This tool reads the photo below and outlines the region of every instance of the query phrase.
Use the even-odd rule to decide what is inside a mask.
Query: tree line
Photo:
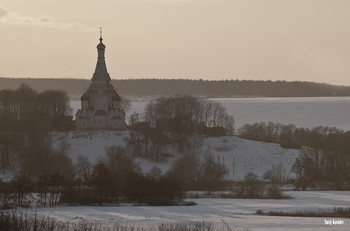
[[[332,127],[321,126],[310,128],[297,127],[293,124],[285,125],[279,123],[267,122],[269,123],[261,122],[262,123],[246,124],[238,129],[238,135],[246,139],[268,142],[279,143],[282,147],[299,148],[303,146],[326,150],[333,151],[350,155],[349,150],[350,152],[350,131],[346,131]]]
[[[68,158],[66,163],[56,163],[56,168],[35,172],[24,169],[18,172],[11,181],[4,182],[0,180],[0,208],[6,209],[18,206],[29,207],[35,201],[45,206],[50,206],[70,204],[91,205],[105,205],[113,203],[133,203],[153,205],[187,205],[183,200],[185,190],[194,190],[198,189],[207,190],[211,190],[221,188],[226,185],[223,178],[227,171],[221,160],[215,160],[209,153],[202,161],[198,156],[184,155],[178,159],[167,173],[163,174],[160,168],[154,167],[145,173],[141,171],[139,164],[135,163],[135,159],[128,150],[129,149],[119,146],[106,147],[105,154],[97,163],[93,164],[89,161],[87,157],[79,156],[75,164]],[[37,193],[37,197],[33,197],[33,192]]]
[[[55,156],[50,156],[48,151],[50,142],[49,131],[60,130],[62,131],[74,129],[74,124],[70,114],[71,110],[69,102],[69,98],[65,92],[58,90],[49,90],[39,93],[27,85],[23,83],[17,90],[4,90],[0,91],[0,166],[4,169],[9,166],[11,161],[14,163],[18,162],[21,163],[23,168],[31,169],[31,171],[39,171],[43,170],[45,166],[50,167],[49,161],[53,158],[62,155],[59,153],[52,154]],[[32,167],[34,162],[38,162],[35,164],[39,169]]]
[[[350,96],[350,86],[340,86],[321,83],[296,81],[291,82],[285,81],[278,81],[232,80],[220,80],[216,81],[204,80],[178,79],[125,79],[123,80],[112,80],[113,85],[121,95],[160,95],[162,96],[179,94],[184,95],[202,95],[214,97],[233,96],[254,96],[277,97],[307,97],[330,96]],[[73,95],[81,95],[88,87],[91,81],[87,79],[59,79],[47,78],[43,79],[27,78],[0,78],[0,89],[15,89],[19,84],[24,83],[31,85],[35,89],[39,91],[43,91],[47,89],[63,90]]]
[[[71,109],[69,105],[69,98],[67,94],[60,90],[47,90],[39,93],[26,84],[21,84],[20,87],[15,90],[0,90],[0,131],[3,133],[19,132],[36,133],[41,137],[49,131],[56,130],[70,130],[74,128],[72,122]]]
[[[187,95],[183,96],[178,95],[176,96],[160,97],[147,104],[143,114],[133,113],[129,119],[129,129],[135,131],[126,142],[135,148],[134,153],[140,156],[141,150],[147,157],[151,149],[156,149],[155,154],[155,160],[158,161],[160,157],[160,151],[162,146],[171,142],[176,143],[181,151],[196,146],[202,135],[219,136],[232,135],[234,131],[234,120],[233,116],[229,115],[224,107],[220,103],[197,97]]]
[[[261,123],[247,124],[241,127],[238,131],[238,135],[244,138],[258,141],[278,143],[285,148],[289,148],[300,149],[299,155],[293,165],[292,170],[295,174],[296,178],[295,185],[304,190],[308,187],[318,184],[329,184],[328,188],[344,189],[350,187],[348,183],[350,178],[350,131],[345,131],[332,127],[325,127],[321,126],[312,128],[299,128],[294,125],[284,125],[272,122],[266,123]]]
[[[4,90],[0,91],[0,171],[10,170],[18,172],[10,183],[1,182],[1,201],[3,205],[7,205],[11,201],[15,201],[19,205],[24,205],[26,200],[26,196],[32,188],[32,180],[39,179],[42,174],[52,177],[51,182],[56,182],[56,174],[71,174],[72,160],[64,154],[66,147],[63,146],[54,151],[51,146],[51,141],[50,132],[57,130],[64,131],[74,129],[74,124],[72,120],[69,98],[65,92],[58,90],[47,90],[39,93],[26,84],[23,84],[15,90]],[[50,201],[52,202],[57,201],[57,194],[52,190]]]

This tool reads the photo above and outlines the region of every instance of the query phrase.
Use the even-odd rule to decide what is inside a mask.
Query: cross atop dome
[[[99,50],[103,50],[104,51],[106,47],[102,42],[103,41],[102,34],[102,27],[100,27],[100,36],[99,41],[101,42],[97,45],[97,49]]]

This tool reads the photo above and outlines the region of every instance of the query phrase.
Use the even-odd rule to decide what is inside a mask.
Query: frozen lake
[[[148,226],[155,227],[162,223],[176,223],[193,224],[197,222],[204,222],[213,224],[216,228],[226,228],[225,222],[233,230],[246,230],[259,231],[266,230],[270,231],[291,230],[350,230],[350,219],[343,219],[344,225],[325,225],[324,218],[262,216],[254,215],[257,209],[268,211],[272,210],[277,211],[301,211],[308,210],[317,211],[320,209],[332,209],[335,207],[350,207],[350,192],[346,191],[318,191],[308,192],[294,191],[286,193],[295,198],[293,199],[277,200],[255,199],[211,199],[207,198],[190,200],[197,202],[198,206],[133,206],[129,205],[119,206],[95,206],[53,207],[30,209],[23,209],[22,212],[31,213],[37,213],[37,216],[50,216],[62,220],[77,221],[86,220],[91,222],[98,221],[107,225],[111,225],[115,224],[141,227]]]
[[[211,98],[210,100],[221,102],[222,104],[227,110],[229,114],[235,116],[235,127],[238,128],[247,123],[264,122],[278,122],[284,124],[294,124],[302,127],[329,126],[333,126],[345,130],[350,130],[350,97],[302,97],[300,98]],[[128,112],[127,117],[134,112],[142,113],[146,105],[151,99],[149,96],[144,98],[131,98],[132,106]],[[71,101],[71,104],[74,110],[74,116],[80,105],[80,101]]]

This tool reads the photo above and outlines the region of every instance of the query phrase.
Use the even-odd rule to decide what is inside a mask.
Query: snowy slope
[[[288,149],[283,149],[277,144],[258,142],[247,140],[232,136],[220,137],[204,138],[202,142],[203,144],[200,152],[200,158],[204,158],[205,155],[209,153],[214,156],[216,160],[218,159],[225,164],[228,170],[227,179],[233,179],[238,180],[243,178],[246,173],[253,172],[261,177],[269,169],[274,165],[282,163],[285,168],[287,173],[289,173],[292,165],[298,154],[298,150]],[[59,148],[64,143],[68,145],[67,155],[75,162],[78,156],[81,155],[88,157],[92,163],[96,163],[105,153],[105,147],[116,145],[125,146],[124,137],[128,137],[128,131],[121,132],[109,131],[98,131],[80,132],[79,131],[64,133],[53,133],[54,148]],[[160,163],[154,162],[137,157],[136,161],[140,164],[142,171],[146,173],[154,166],[159,167],[163,173],[168,171],[177,157],[171,158],[166,162]],[[176,153],[178,151],[169,146],[165,147],[169,153]]]
[[[240,180],[249,172],[253,172],[260,177],[262,177],[265,171],[271,169],[272,165],[277,165],[282,162],[287,174],[288,174],[294,162],[298,155],[299,150],[281,148],[280,145],[268,143],[252,141],[232,136],[224,137],[205,138],[203,149],[210,149],[210,151],[215,157],[219,157],[219,159],[224,160],[226,167],[229,170],[226,178],[231,179]]]
[[[95,163],[101,158],[105,155],[105,148],[110,146],[117,145],[125,146],[124,137],[128,136],[128,132],[108,131],[74,131],[70,132],[53,132],[52,134],[53,148],[60,149],[62,145],[66,144],[68,149],[67,154],[75,163],[79,154],[88,158],[90,162]]]

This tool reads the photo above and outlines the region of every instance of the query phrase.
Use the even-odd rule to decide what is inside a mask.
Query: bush
[[[93,203],[97,203],[92,192],[86,188],[82,188],[68,187],[61,193],[60,203],[67,204],[90,205],[89,204]]]
[[[244,198],[261,198],[262,196],[262,191],[261,184],[256,174],[252,172],[249,172],[245,175],[243,183],[240,188],[239,196],[243,197]]]
[[[279,165],[275,165],[273,164],[271,169],[266,171],[263,176],[263,179],[269,180],[274,183],[278,183],[285,182],[287,178],[286,173],[286,172],[285,168],[284,168],[282,163],[277,164]]]
[[[207,127],[203,129],[203,134],[209,136],[217,137],[218,136],[226,136],[226,132],[225,128],[221,127]]]
[[[333,210],[329,210],[321,209],[318,211],[304,210],[306,211],[269,211],[265,212],[261,210],[260,209],[256,211],[256,215],[278,216],[282,216],[301,217],[329,217],[346,218],[350,218],[350,208],[335,207]]]
[[[212,190],[221,189],[225,187],[227,183],[224,179],[225,174],[227,173],[227,169],[224,164],[224,163],[219,160],[215,160],[213,156],[209,153],[205,156],[204,160],[200,160],[196,155],[185,155],[181,158],[177,160],[171,169],[168,173],[168,175],[176,179],[181,185],[184,190]]]
[[[76,222],[59,221],[53,218],[38,218],[36,214],[33,216],[28,216],[28,215],[16,212],[0,212],[0,231],[28,231],[37,230],[48,231],[46,230],[55,231],[92,231],[90,230],[99,231],[152,231],[156,230],[161,231],[211,231],[226,230],[224,229],[216,229],[212,224],[203,222],[192,224],[173,224],[163,223],[156,227],[129,226],[116,224],[112,228],[108,224],[104,224],[96,221],[88,221],[84,220]]]
[[[267,189],[267,194],[266,192],[265,198],[272,199],[290,199],[291,197],[287,195],[283,194],[283,192],[278,186],[274,185],[273,185]]]

